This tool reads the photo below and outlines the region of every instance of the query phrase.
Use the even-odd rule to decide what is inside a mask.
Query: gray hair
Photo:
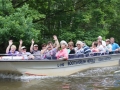
[[[67,42],[64,40],[63,40],[59,43],[62,44],[66,44],[64,45],[68,46]]]

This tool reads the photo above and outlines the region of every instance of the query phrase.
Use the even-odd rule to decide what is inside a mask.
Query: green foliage
[[[21,39],[27,44],[28,43],[30,43],[31,39],[34,39],[37,43],[39,40],[38,36],[40,36],[41,35],[40,30],[42,28],[36,29],[34,24],[33,21],[35,19],[44,18],[45,16],[45,15],[38,13],[38,11],[31,9],[28,4],[24,4],[22,7],[14,9],[13,8],[10,1],[8,0],[9,2],[6,3],[7,0],[5,0],[5,2],[3,1],[5,5],[6,9],[5,7],[4,11],[1,10],[2,13],[3,11],[3,15],[0,16],[0,32],[1,32],[0,34],[1,40],[0,44],[3,43],[4,40],[7,41],[10,39],[12,39],[17,42]],[[4,13],[7,12],[9,11],[7,10],[9,10],[7,6],[9,6],[10,10],[12,8],[13,10],[13,12],[8,12],[10,13],[8,15],[4,16]],[[11,5],[11,8],[10,7]]]
[[[59,39],[59,41],[65,39],[67,42],[72,39],[73,41],[80,40],[84,41],[89,45],[91,45],[93,41],[96,41],[98,36],[100,35],[102,36],[104,40],[112,36],[116,38],[116,41],[120,43],[119,35],[120,31],[119,29],[120,25],[119,26],[120,16],[120,0],[0,0],[0,44],[6,43],[3,41],[7,41],[12,38],[14,41],[18,42],[19,39],[23,39],[27,44],[30,44],[30,40],[33,38],[40,44],[47,41],[52,39],[52,35],[57,35]]]

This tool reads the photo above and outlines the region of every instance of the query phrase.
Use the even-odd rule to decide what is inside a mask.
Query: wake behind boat
[[[45,59],[47,60],[22,60],[24,59],[20,56],[5,56],[1,57],[0,64],[0,72],[3,73],[15,73],[25,75],[25,74],[29,75],[33,75],[48,76],[63,76],[70,75],[77,72],[87,69],[97,67],[102,67],[118,65],[119,64],[120,54],[120,53],[116,53],[118,54],[108,54],[95,56],[91,55],[88,57],[74,57],[74,55],[72,55],[72,57],[67,60],[63,61],[64,60],[52,60],[54,59],[49,60]]]

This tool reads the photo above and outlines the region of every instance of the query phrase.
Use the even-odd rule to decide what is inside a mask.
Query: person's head
[[[10,50],[13,54],[16,50],[16,46],[14,45],[12,45]]]
[[[101,41],[102,39],[102,37],[100,36],[98,36],[98,40]]]
[[[38,49],[38,45],[36,44],[35,43],[33,48],[36,52]]]
[[[92,43],[94,44],[92,45],[93,47],[94,48],[98,46],[98,42],[96,41]]]
[[[77,48],[79,49],[83,47],[83,43],[82,42],[78,40],[76,43]]]
[[[67,42],[63,40],[60,42],[60,44],[62,49],[69,47],[68,46]]]
[[[109,45],[110,43],[110,39],[106,39],[106,45]]]
[[[42,50],[46,48],[46,44],[44,43],[42,45],[41,44]]]
[[[21,52],[25,53],[26,51],[26,47],[24,46],[21,47]]]
[[[70,41],[68,44],[68,48],[71,49],[73,49],[74,45],[74,43]]]
[[[115,41],[113,37],[110,38],[110,43],[114,43]]]
[[[47,46],[48,44],[48,50],[52,50],[53,49],[53,45],[52,41],[48,41]]]
[[[102,41],[100,40],[98,40],[98,45],[102,45]]]

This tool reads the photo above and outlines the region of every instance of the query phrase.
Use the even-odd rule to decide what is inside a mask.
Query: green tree
[[[28,4],[24,4],[22,7],[16,8],[14,9],[11,2],[8,0],[1,0],[2,7],[0,9],[0,15],[1,13],[0,18],[0,44],[7,44],[3,41],[9,41],[7,40],[12,39],[16,42],[17,42],[21,39],[23,39],[23,40],[26,44],[30,44],[31,39],[33,39],[37,42],[39,42],[39,38],[41,38],[41,29],[43,28],[39,28],[39,30],[33,22],[34,19],[44,18],[46,16],[37,12],[39,11],[30,8]]]

